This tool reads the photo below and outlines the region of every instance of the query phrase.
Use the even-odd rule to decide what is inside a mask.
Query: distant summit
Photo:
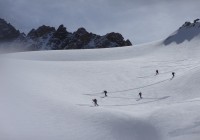
[[[29,32],[27,36],[30,41],[31,41],[33,45],[37,47],[36,49],[60,50],[63,49],[83,49],[102,48],[119,47],[126,46],[130,46],[132,45],[130,41],[128,40],[125,41],[122,35],[118,33],[110,33],[103,36],[101,36],[91,33],[87,31],[83,28],[80,28],[76,31],[72,33],[67,31],[66,27],[63,26],[65,25],[60,25],[57,30],[53,27],[49,27],[44,25],[35,30],[36,29],[34,29]]]
[[[89,32],[84,28],[83,27],[72,33],[67,31],[67,29],[64,25],[60,25],[56,30],[56,28],[44,25],[41,26],[36,29],[33,29],[26,35],[17,30],[13,26],[2,19],[0,19],[0,42],[4,42],[7,41],[10,43],[11,41],[15,43],[22,43],[21,47],[25,50],[52,50],[73,49],[85,49],[102,48],[121,47],[126,46],[130,46],[133,44],[128,40],[124,40],[123,36],[119,33],[109,33],[103,36],[97,35],[93,33]]]
[[[19,37],[20,36],[20,32],[14,28],[11,24],[6,22],[5,20],[0,18],[0,41],[8,41],[13,40]]]
[[[195,19],[192,23],[187,21],[188,22],[186,22],[176,31],[166,39],[164,40],[164,44],[167,45],[168,45],[174,42],[174,43],[179,44],[184,42],[185,41],[191,41],[191,40],[196,38],[200,38],[200,19]]]

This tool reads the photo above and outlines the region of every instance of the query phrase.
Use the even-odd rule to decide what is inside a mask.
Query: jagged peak
[[[75,33],[81,34],[85,34],[88,33],[86,29],[82,27],[78,29]]]
[[[200,27],[200,21],[199,23],[200,18],[199,20],[198,18],[193,21],[194,22],[187,21],[178,29],[181,30],[179,29],[189,28],[196,27]]]
[[[5,21],[6,20],[0,18],[0,41],[8,40],[12,40],[17,38],[17,36],[18,38],[20,34],[19,30],[16,30],[14,26],[13,26],[9,23]]]
[[[61,24],[56,31],[59,31],[57,32],[62,31],[66,31],[67,33],[67,28],[62,24]]]
[[[58,28],[53,35],[53,38],[58,38],[56,39],[64,40],[67,36],[69,34],[66,27],[62,24],[58,27]]]
[[[132,45],[130,41],[128,40],[124,40],[123,36],[119,33],[112,32],[107,34],[103,36],[97,35],[87,31],[86,29],[82,27],[78,29],[74,32],[72,33],[67,31],[67,28],[62,24],[56,29],[53,27],[48,26],[44,25],[41,26],[36,29],[32,29],[27,35],[18,33],[20,34],[17,36],[15,36],[17,40],[27,42],[29,45],[30,50],[51,49],[75,49],[102,48],[117,47],[128,46]],[[0,19],[0,24],[2,21],[2,25],[6,24],[7,25],[11,26],[4,21],[6,20]],[[1,24],[0,25],[1,28]]]
[[[178,44],[183,43],[185,41],[190,41],[197,37],[200,38],[200,24],[199,19],[195,19],[193,22],[187,21],[176,31],[171,35],[165,39],[163,43],[166,45],[168,45],[174,42]]]
[[[27,36],[31,38],[34,38],[41,37],[48,34],[52,33],[56,31],[54,27],[46,26],[47,25],[43,25],[37,28],[38,29],[33,29],[29,32]]]

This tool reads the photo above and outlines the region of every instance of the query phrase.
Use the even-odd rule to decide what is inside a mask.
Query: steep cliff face
[[[5,20],[1,19],[0,20],[0,41],[8,41],[13,40],[19,37],[20,36],[20,32],[14,28],[11,24],[6,22]]]
[[[66,27],[64,25],[60,25],[56,30],[54,27],[43,25],[36,29],[32,29],[26,36],[24,33],[21,33],[17,30],[11,25],[4,20],[0,18],[0,41],[13,41],[16,43],[20,43],[23,49],[28,50],[52,50],[73,49],[85,49],[100,48],[121,47],[126,46],[130,46],[132,45],[130,41],[128,40],[124,40],[123,36],[119,33],[109,33],[103,36],[97,35],[93,33],[88,32],[85,28],[80,28],[76,31],[72,33],[67,31]]]

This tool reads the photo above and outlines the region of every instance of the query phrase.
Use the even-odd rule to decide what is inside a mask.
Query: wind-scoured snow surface
[[[166,46],[161,41],[134,47],[129,47],[106,49],[63,51],[48,51],[16,53],[1,56],[0,63],[1,67],[0,72],[0,139],[3,140],[100,140],[199,140],[200,136],[200,85],[200,44],[197,38],[187,42],[187,40],[180,44],[172,43]],[[97,99],[100,106],[94,107],[92,103],[93,98]],[[108,97],[104,98],[102,90],[108,90]],[[138,94],[141,90],[143,94],[143,99],[139,100]],[[171,80],[173,70],[176,73],[175,78]],[[155,76],[155,69],[159,70],[160,74]]]

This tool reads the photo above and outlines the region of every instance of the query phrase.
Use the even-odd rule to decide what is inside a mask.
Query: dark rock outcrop
[[[124,41],[124,39],[122,35],[121,34],[112,32],[112,33],[107,34],[106,37],[106,38],[112,42],[114,42],[118,44],[120,46],[128,46],[132,45],[130,41],[128,40]]]
[[[56,29],[53,27],[48,26],[44,25],[36,29],[32,29],[26,36],[24,33],[21,33],[17,30],[11,25],[9,24],[4,20],[0,19],[0,41],[3,40],[14,40],[16,44],[16,42],[23,44],[23,48],[25,48],[25,50],[51,50],[72,49],[85,49],[100,48],[121,47],[126,46],[130,46],[132,45],[130,41],[128,40],[124,40],[123,36],[119,33],[109,33],[103,36],[97,35],[89,32],[84,28],[80,28],[76,31],[72,33],[67,31],[66,27],[63,25],[61,25]]]
[[[167,38],[165,39],[163,43],[164,45],[168,45],[172,43],[174,43],[179,44],[184,42],[185,41],[190,41],[194,39],[194,38],[198,38],[199,40],[200,36],[200,24],[199,19],[195,19],[193,23],[192,23],[188,21],[183,24],[179,29]]]
[[[36,39],[37,38],[46,36],[54,32],[55,32],[55,28],[53,27],[51,27],[43,25],[44,26],[42,26],[37,29],[33,29],[28,33],[27,37],[32,39]]]
[[[11,24],[6,22],[5,20],[1,19],[0,20],[0,41],[8,41],[13,40],[20,36],[20,32],[14,28]]]

